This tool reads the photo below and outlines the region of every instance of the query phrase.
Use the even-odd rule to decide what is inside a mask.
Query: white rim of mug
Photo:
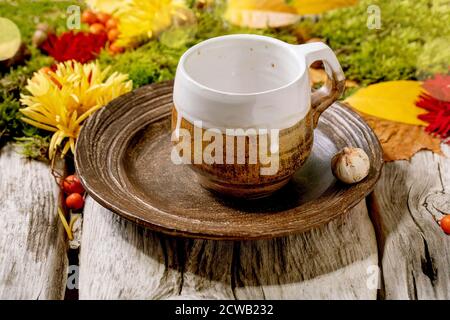
[[[306,68],[304,59],[300,59],[298,53],[293,50],[294,45],[289,44],[275,38],[265,36],[249,34],[235,34],[231,35],[228,35],[211,38],[194,45],[185,52],[180,59],[179,64],[180,71],[183,73],[187,80],[191,82],[196,86],[204,90],[223,95],[230,96],[255,96],[275,92],[289,87],[300,80],[305,73]],[[291,54],[293,59],[295,59],[299,65],[300,71],[296,77],[292,81],[282,86],[276,88],[263,91],[246,93],[230,92],[218,90],[202,84],[192,78],[186,70],[185,65],[186,60],[197,50],[203,47],[222,40],[225,39],[243,39],[262,40],[281,47]]]

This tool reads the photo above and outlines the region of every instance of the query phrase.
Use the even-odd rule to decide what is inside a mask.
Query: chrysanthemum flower
[[[107,78],[109,68],[102,70],[98,63],[81,64],[75,61],[67,61],[56,66],[56,72],[41,70],[35,73],[32,79],[28,80],[26,88],[31,95],[21,94],[21,103],[28,106],[20,110],[26,117],[22,118],[23,121],[37,127],[54,133],[50,142],[49,153],[49,159],[53,158],[58,147],[63,145],[62,150],[62,158],[70,150],[75,153],[75,142],[84,120],[89,117],[92,113],[105,105],[110,101],[132,89],[132,80],[127,81],[129,76],[115,72]]]
[[[119,19],[120,22],[118,27],[120,34],[117,42],[119,46],[126,47],[135,45],[151,38],[171,25],[173,16],[176,15],[179,9],[184,7],[183,1],[175,0],[128,0],[123,6],[119,7],[117,13],[115,14]]]
[[[116,11],[122,7],[125,3],[129,2],[129,0],[85,0],[86,4],[92,9],[96,11],[111,14],[115,13]]]

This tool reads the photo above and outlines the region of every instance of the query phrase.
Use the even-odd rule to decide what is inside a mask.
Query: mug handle
[[[325,83],[321,88],[312,91],[311,98],[311,107],[313,111],[313,122],[314,128],[317,126],[320,115],[324,111],[340,97],[344,91],[345,87],[345,76],[334,52],[325,44],[321,42],[315,42],[311,43],[298,45],[293,45],[294,48],[299,55],[305,59],[307,69],[314,61],[322,61],[324,65],[327,76],[327,79]]]

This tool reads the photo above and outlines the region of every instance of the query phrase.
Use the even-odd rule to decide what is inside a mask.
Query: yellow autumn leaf
[[[225,18],[232,23],[237,25],[255,28],[275,27],[279,27],[292,24],[298,21],[300,15],[307,14],[318,14],[336,8],[355,4],[358,0],[228,0],[227,10],[225,14]]]
[[[228,10],[225,16],[227,20],[233,24],[238,25],[242,27],[247,27],[256,29],[271,28],[276,28],[291,25],[295,23],[300,20],[300,16],[296,14],[291,13],[279,12],[263,11],[255,10],[235,10],[231,9],[233,10]]]
[[[19,29],[15,23],[8,19],[0,17],[0,29],[3,31],[0,34],[0,61],[9,59],[15,55],[19,48],[21,44],[21,35]]]
[[[96,11],[101,12],[112,14],[125,5],[130,2],[127,0],[86,0],[87,5],[92,9]]]
[[[228,0],[227,9],[244,10],[251,10],[270,11],[277,12],[296,13],[296,9],[287,4],[285,0]]]
[[[244,27],[257,28],[280,27],[292,24],[298,21],[299,17],[296,12],[295,8],[287,5],[284,0],[229,0],[226,13],[225,14],[225,18],[232,23]]]
[[[423,121],[417,118],[419,114],[424,113],[423,109],[418,108],[415,104],[419,96],[422,91],[421,82],[417,81],[412,81],[403,80],[399,81],[391,81],[374,84],[359,90],[344,101],[349,104],[355,109],[363,113],[384,119],[408,124],[419,125],[428,125]]]
[[[287,2],[293,7],[295,8],[297,13],[302,15],[309,14],[319,14],[325,12],[329,10],[336,9],[342,7],[350,6],[356,4],[359,0],[288,0]]]

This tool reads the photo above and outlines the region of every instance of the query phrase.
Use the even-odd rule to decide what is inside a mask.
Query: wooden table
[[[79,260],[79,268],[72,266],[69,270],[79,275],[79,299],[352,299],[450,299],[450,236],[445,235],[437,223],[443,212],[450,212],[450,147],[442,145],[447,157],[424,151],[418,153],[409,161],[387,162],[374,192],[351,211],[321,228],[302,234],[279,239],[241,242],[179,239],[152,232],[125,221],[88,198],[84,212]],[[62,299],[66,288],[68,264],[67,253],[68,241],[57,215],[58,189],[47,164],[23,159],[8,145],[0,150],[0,299]]]

